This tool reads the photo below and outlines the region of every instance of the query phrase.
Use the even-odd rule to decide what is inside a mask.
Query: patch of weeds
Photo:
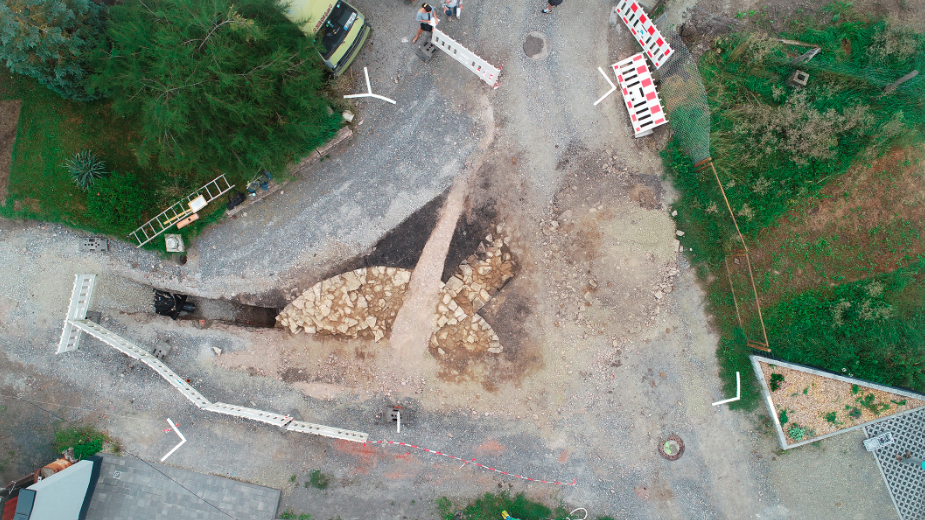
[[[859,393],[860,389],[859,385],[855,384],[852,384],[851,391],[853,395],[855,395]]]
[[[293,474],[294,475],[291,475],[289,480],[290,480],[291,484],[292,483],[296,482],[297,478],[297,475]]]
[[[801,427],[797,424],[793,422],[793,426],[787,430],[787,432],[790,438],[798,442],[803,440],[807,435],[808,431],[806,427]]]
[[[884,411],[888,410],[890,408],[889,404],[876,402],[876,398],[872,392],[862,397],[859,397],[854,400],[859,403],[863,407],[867,409],[876,415],[878,415]]]
[[[860,418],[862,413],[860,409],[856,407],[853,407],[846,405],[845,408],[848,412],[847,416],[853,419],[857,419]]]
[[[507,490],[496,493],[488,493],[470,502],[462,511],[467,520],[498,520],[501,510],[506,510],[512,517],[522,520],[541,520],[546,519],[565,520],[568,516],[568,511],[560,506],[551,509],[543,504],[527,499],[523,493],[512,496]],[[436,502],[442,520],[453,520],[455,512],[450,501],[443,496]]]
[[[108,436],[104,433],[97,430],[91,426],[77,426],[67,428],[55,429],[52,448],[54,452],[61,453],[69,448],[73,448],[75,458],[82,459],[94,455],[102,450],[103,443],[109,440]]]
[[[809,389],[807,386],[805,389],[804,387],[803,393],[804,395],[808,395],[808,391]]]
[[[6,457],[0,459],[0,472],[6,471],[8,468],[10,463],[15,455],[15,453],[13,450],[9,450]]]
[[[903,406],[907,404],[907,401],[904,399],[899,401],[893,400],[890,401],[898,406]]]
[[[282,520],[296,520],[297,516],[295,512],[291,509],[286,510],[280,514],[278,518]]]
[[[769,385],[772,392],[779,390],[780,386],[784,382],[785,378],[782,374],[776,373],[772,373],[771,376]]]
[[[837,416],[837,412],[833,411],[832,412],[826,413],[824,416],[827,422],[833,425],[838,426],[844,424],[840,421],[838,421]]]
[[[319,470],[315,470],[310,473],[309,480],[310,486],[320,490],[324,490],[328,488],[330,484],[330,477],[324,474]]]
[[[782,409],[779,414],[779,419],[781,426],[782,426],[788,422],[789,420],[788,414],[786,409]]]

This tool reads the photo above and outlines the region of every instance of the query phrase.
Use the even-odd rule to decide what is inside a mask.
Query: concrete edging
[[[786,433],[784,432],[770,394],[769,386],[760,367],[759,362],[763,362],[823,377],[895,394],[914,399],[925,401],[924,395],[855,378],[842,376],[803,365],[796,364],[755,355],[749,355],[752,366],[760,385],[761,391],[775,428],[780,446],[784,450],[795,448],[867,426],[919,410],[921,407],[875,419],[830,433],[792,444],[786,443]]]

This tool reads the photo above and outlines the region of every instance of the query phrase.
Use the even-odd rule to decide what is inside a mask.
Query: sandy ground
[[[0,283],[0,316],[5,324],[0,363],[0,391],[35,403],[4,396],[2,453],[9,449],[18,454],[0,474],[10,479],[49,455],[43,449],[55,417],[88,420],[109,431],[129,453],[153,460],[171,448],[176,439],[162,433],[167,416],[178,422],[189,440],[168,462],[284,489],[283,506],[324,518],[435,518],[433,500],[444,495],[457,502],[499,488],[524,492],[535,499],[589,508],[591,517],[697,519],[850,519],[896,517],[873,457],[861,450],[858,435],[845,435],[780,456],[763,410],[747,416],[709,404],[722,398],[714,352],[718,339],[712,331],[690,257],[677,257],[670,185],[663,184],[659,152],[668,134],[665,128],[647,139],[633,140],[617,96],[594,108],[593,103],[607,87],[595,70],[637,50],[623,26],[609,27],[609,7],[567,2],[550,17],[534,2],[467,2],[463,20],[444,21],[443,28],[504,68],[502,88],[492,91],[444,55],[424,67],[400,39],[414,34],[412,5],[385,6],[360,0],[357,6],[379,21],[367,63],[373,77],[397,78],[383,86],[383,96],[403,88],[403,73],[426,74],[432,90],[414,93],[423,108],[438,106],[444,120],[478,127],[451,156],[452,172],[443,171],[424,191],[440,193],[445,180],[471,168],[464,219],[489,219],[509,230],[520,273],[479,312],[500,336],[505,351],[497,358],[472,359],[473,369],[460,377],[439,377],[430,369],[392,368],[393,350],[370,341],[292,336],[286,332],[172,321],[151,315],[148,283],[207,284],[208,279],[116,246],[107,254],[78,253],[74,235],[58,227],[4,223],[0,228],[0,264],[8,267]],[[157,376],[95,340],[85,339],[77,353],[53,355],[75,272],[100,274],[93,308],[104,312],[104,325],[147,348],[167,341],[175,348],[166,362],[211,399],[286,413],[303,420],[369,432],[371,440],[399,440],[484,463],[520,475],[575,484],[562,486],[526,482],[421,452],[284,433],[277,428],[199,412]],[[240,278],[228,273],[235,264],[229,259],[214,274],[221,282],[200,287],[205,294],[235,292],[242,300],[265,298],[270,286],[276,298],[312,284],[360,248],[381,223],[399,220],[390,213],[425,203],[397,189],[420,178],[410,175],[379,188],[402,200],[380,200],[370,210],[370,226],[343,238],[343,251],[305,242],[290,238],[264,253],[235,250],[245,238],[223,243],[224,233],[256,230],[236,220],[204,237],[208,249],[197,261],[232,254],[242,262]],[[349,198],[355,177],[370,178],[376,167],[410,169],[424,159],[398,160],[418,143],[400,136],[425,134],[419,118],[400,121],[383,107],[369,107],[355,148],[319,165],[255,216],[286,229],[307,227],[332,204],[318,195],[303,206],[299,198],[320,181],[330,193]],[[392,149],[350,173],[347,160],[377,141],[374,132],[394,132],[398,137]],[[552,50],[544,61],[529,60],[521,50],[523,37],[534,29],[546,33]],[[669,462],[656,455],[657,445],[670,433],[682,436],[687,449],[681,460]],[[331,476],[335,483],[324,492],[301,485],[314,468]],[[254,293],[238,294],[248,278],[279,259],[285,266],[254,283]],[[383,411],[397,403],[408,413],[400,435]],[[353,201],[342,210],[353,218],[362,205]]]

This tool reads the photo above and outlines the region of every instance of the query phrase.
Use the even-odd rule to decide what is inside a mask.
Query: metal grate
[[[925,518],[925,472],[911,465],[899,462],[896,458],[896,454],[903,454],[908,451],[915,457],[925,458],[925,406],[883,421],[865,426],[864,431],[869,439],[887,431],[892,432],[895,442],[873,452],[901,520],[920,520]]]

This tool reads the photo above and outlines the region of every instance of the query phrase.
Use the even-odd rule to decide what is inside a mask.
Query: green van
[[[335,76],[340,75],[355,59],[371,32],[371,28],[366,22],[366,18],[355,8],[346,2],[342,1],[333,2],[328,0],[292,0],[286,12],[286,16],[295,23],[305,22],[299,26],[305,34],[320,39],[323,48],[321,55],[326,66],[332,70]]]

